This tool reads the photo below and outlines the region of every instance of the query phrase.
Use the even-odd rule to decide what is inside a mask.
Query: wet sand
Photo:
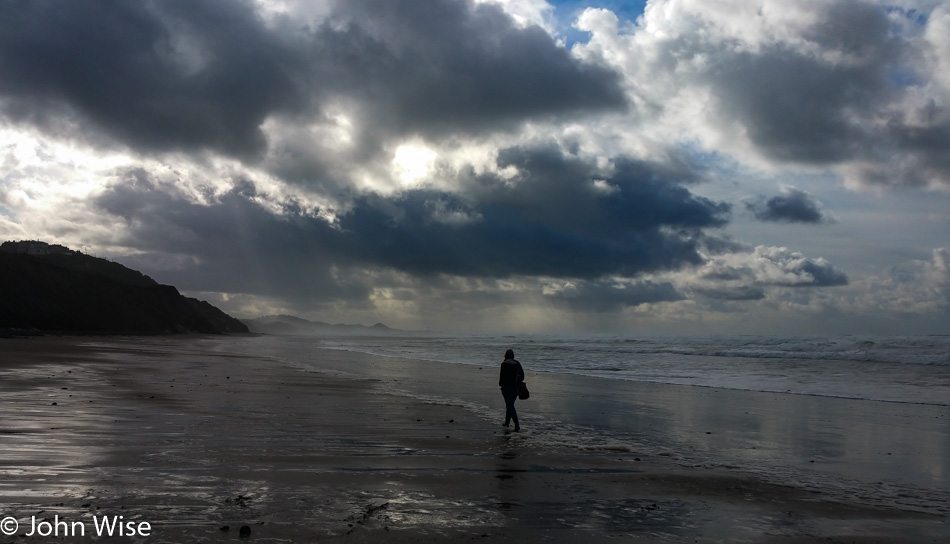
[[[945,487],[929,485],[909,466],[908,483],[929,493],[903,501],[901,492],[874,494],[880,461],[858,462],[865,452],[891,453],[825,436],[812,440],[826,449],[813,452],[785,452],[780,438],[766,440],[741,422],[754,416],[735,407],[761,404],[763,421],[779,422],[810,405],[805,399],[774,399],[771,404],[725,390],[700,391],[688,415],[680,411],[683,390],[640,383],[635,428],[650,429],[623,447],[591,438],[574,442],[544,428],[583,427],[583,422],[565,421],[565,414],[594,414],[601,395],[588,394],[598,382],[579,380],[569,396],[560,377],[532,375],[536,397],[520,405],[525,433],[505,434],[491,412],[502,400],[489,382],[496,369],[415,362],[400,365],[367,355],[307,348],[309,372],[255,338],[42,338],[0,339],[0,517],[16,518],[20,529],[0,542],[122,541],[127,542],[220,542],[241,540],[241,526],[251,529],[246,542],[578,542],[614,539],[653,542],[945,542],[949,536]],[[96,539],[93,521],[106,515],[151,525],[150,535]],[[34,520],[80,522],[86,535],[25,536]],[[754,463],[756,457],[822,465],[800,477],[768,473],[772,463]],[[870,483],[853,494],[819,485],[824,474]],[[444,390],[453,381],[460,385],[456,401],[439,401],[419,392]],[[688,452],[670,452],[668,438],[693,433]],[[862,409],[856,425],[875,429],[884,416]],[[939,427],[914,428],[907,428],[929,440],[946,441]],[[488,412],[465,398],[492,394]],[[923,446],[917,465],[944,451]],[[568,398],[590,404],[578,409],[565,406]],[[735,466],[696,459],[736,459]],[[829,412],[828,425],[845,427]],[[882,475],[891,488],[903,481]],[[840,448],[851,453],[832,457],[828,452]]]

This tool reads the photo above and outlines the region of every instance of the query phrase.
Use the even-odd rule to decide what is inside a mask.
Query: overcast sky
[[[256,0],[99,1],[95,2],[0,2],[0,239],[43,239],[116,260],[242,318],[282,312],[318,320],[461,332],[754,333],[948,333],[950,317],[950,1],[652,0],[648,2],[511,0]]]

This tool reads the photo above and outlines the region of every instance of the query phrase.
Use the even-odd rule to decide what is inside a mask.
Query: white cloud
[[[555,33],[556,25],[553,16],[553,7],[544,0],[475,0],[476,3],[488,3],[500,5],[509,14],[522,26],[535,25],[542,27],[551,34]]]
[[[858,315],[869,314],[887,318],[899,318],[908,316],[947,315],[950,310],[950,263],[947,248],[933,249],[930,261],[914,260],[900,266],[893,267],[886,275],[870,277],[860,281],[842,293],[841,309]]]
[[[812,258],[784,247],[758,246],[751,251],[710,256],[703,265],[671,274],[672,281],[681,288],[726,299],[759,298],[764,297],[763,289],[771,287],[814,287],[843,285],[848,281],[846,275],[823,258]]]
[[[651,2],[636,24],[622,23],[608,10],[587,9],[577,21],[577,27],[592,34],[590,41],[573,46],[579,57],[606,62],[623,73],[636,110],[627,121],[627,132],[682,145],[698,143],[701,148],[731,155],[747,166],[789,172],[816,169],[834,169],[854,188],[869,185],[910,185],[950,188],[950,162],[942,155],[950,130],[950,103],[947,92],[950,75],[950,17],[946,4],[935,5],[933,12],[889,10],[885,4],[853,0],[839,2],[766,0],[759,2],[743,1],[668,0]]]

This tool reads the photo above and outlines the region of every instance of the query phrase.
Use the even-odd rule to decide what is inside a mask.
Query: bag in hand
[[[525,382],[521,382],[517,384],[518,391],[518,395],[519,399],[524,400],[529,398],[530,394],[527,387]]]

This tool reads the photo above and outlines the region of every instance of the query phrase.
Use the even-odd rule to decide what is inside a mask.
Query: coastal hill
[[[112,261],[87,255],[60,245],[53,245],[37,241],[7,242],[0,244],[0,330],[109,334],[228,333],[248,333],[248,327],[207,302],[182,296],[175,287],[159,284],[150,277]]]
[[[376,334],[383,334],[398,331],[379,322],[369,327],[362,325],[340,324],[333,324],[317,321],[312,321],[289,315],[272,315],[242,320],[252,332],[266,334],[313,335],[337,333]]]

